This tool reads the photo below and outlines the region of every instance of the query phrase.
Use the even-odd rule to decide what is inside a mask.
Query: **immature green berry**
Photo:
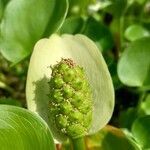
[[[83,68],[77,65],[70,59],[62,59],[59,63],[51,67],[52,69],[52,75],[49,83],[50,85],[50,97],[49,106],[50,112],[53,116],[54,124],[59,131],[68,136],[71,138],[77,138],[86,135],[90,127],[92,119],[92,107],[93,109],[92,100],[92,93],[87,79],[84,71]]]

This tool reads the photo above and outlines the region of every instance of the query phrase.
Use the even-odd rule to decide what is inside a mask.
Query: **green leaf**
[[[143,87],[150,88],[150,77],[149,79],[150,73],[150,37],[146,37],[135,41],[130,44],[125,50],[120,59],[118,65],[118,75],[121,81],[125,84],[129,86]]]
[[[114,17],[119,18],[123,15],[125,10],[127,6],[127,0],[111,0],[112,4],[112,6],[111,4],[108,10],[114,15]]]
[[[143,4],[148,0],[134,0],[134,1],[140,3],[138,4]]]
[[[132,127],[132,132],[134,137],[137,142],[141,145],[142,149],[150,149],[150,142],[149,144],[150,140],[150,115],[146,115],[146,116],[141,117],[137,119],[134,123]]]
[[[22,107],[22,105],[21,101],[15,100],[17,99],[9,98],[0,98],[0,104],[4,104],[17,106]]]
[[[95,41],[95,42],[99,48],[105,51],[106,50],[108,50],[112,48],[114,44],[112,35],[108,28],[100,22],[96,20],[93,18],[89,18],[86,23],[85,27],[82,32],[82,34],[84,34],[90,38],[94,41]]]
[[[140,105],[140,109],[141,113],[146,115],[150,115],[150,94],[148,94],[145,99],[146,100],[142,101],[142,103]]]
[[[86,141],[87,149],[90,150],[139,150],[139,149],[135,144],[130,141],[122,131],[122,130],[119,129],[111,126],[106,126],[106,127],[102,129],[102,130],[97,133],[93,135],[89,136],[86,137]]]
[[[127,0],[128,2],[128,4],[129,6],[135,3],[137,3],[141,5],[145,3],[147,0]]]
[[[112,56],[108,55],[110,54],[109,52],[107,56],[106,54],[105,56],[105,60],[108,66],[109,72],[110,70],[111,77],[113,81],[113,86],[114,84],[115,90],[116,90],[122,87],[123,86],[118,77],[117,72],[117,63]]]
[[[31,1],[23,0],[11,0],[5,5],[2,16],[0,24],[0,50],[4,57],[10,61],[15,63],[23,59],[28,56],[31,52],[35,43],[41,38],[49,35],[58,30],[62,24],[66,15],[67,10],[68,6],[67,0],[29,0]],[[1,2],[5,2],[4,0]]]
[[[84,20],[80,17],[70,17],[66,19],[60,30],[61,35],[63,33],[73,34],[80,33],[80,32],[82,29],[84,24]]]
[[[2,1],[3,0],[0,0],[0,22],[3,14],[4,6],[4,5]]]
[[[52,149],[50,150],[55,150],[54,143],[52,138],[51,133],[47,125],[44,120],[43,120],[38,116],[36,114],[32,113],[25,109],[13,106],[4,105],[0,105],[0,145],[1,149],[6,150],[13,150],[11,149],[18,150],[34,150],[32,149],[41,150],[47,150]]]
[[[94,107],[93,110],[92,123],[88,134],[92,134],[96,132],[100,129],[105,126],[110,119],[113,111],[114,105],[114,91],[111,78],[108,69],[100,51],[96,46],[93,41],[92,41],[84,35],[78,34],[74,36],[67,34],[60,36],[54,34],[48,39],[42,39],[36,44],[33,52],[31,58],[28,72],[26,89],[27,103],[29,109],[40,114],[48,123],[53,134],[56,139],[60,141],[65,138],[57,129],[53,122],[51,115],[49,112],[50,107],[49,104],[50,99],[48,96],[50,88],[48,83],[51,77],[51,69],[49,66],[54,65],[58,62],[63,58],[68,58],[72,59],[75,63],[84,68],[86,74],[92,89],[93,97],[93,103]]]
[[[130,41],[134,41],[141,38],[145,37],[150,36],[150,35],[149,31],[145,29],[145,28],[140,25],[136,24],[129,26],[125,31],[124,35],[126,39]]]
[[[122,128],[126,128],[130,130],[133,123],[137,117],[138,116],[137,111],[135,108],[132,107],[128,108],[128,109],[121,112],[119,118],[119,123],[121,127]]]

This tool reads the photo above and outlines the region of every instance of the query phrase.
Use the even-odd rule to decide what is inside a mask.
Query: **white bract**
[[[53,135],[56,140],[61,141],[66,137],[60,133],[53,124],[53,122],[51,119],[51,114],[48,113],[48,109],[49,97],[48,98],[49,88],[48,82],[51,77],[51,71],[50,66],[53,66],[63,58],[70,58],[77,64],[84,68],[86,74],[92,89],[93,95],[93,100],[94,106],[92,124],[88,134],[92,134],[95,133],[106,125],[111,118],[114,107],[114,91],[112,81],[106,64],[103,58],[101,53],[96,46],[93,41],[92,41],[84,35],[78,34],[74,36],[73,35],[65,34],[61,36],[54,34],[48,39],[42,39],[36,43],[31,58],[29,67],[27,80],[26,93],[28,109],[37,113],[44,118],[47,123],[48,123]]]

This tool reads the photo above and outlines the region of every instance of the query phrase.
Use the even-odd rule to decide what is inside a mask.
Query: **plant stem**
[[[85,146],[84,138],[82,136],[81,138],[73,139],[72,140],[73,150],[85,150],[86,149]]]
[[[67,139],[66,141],[62,143],[62,147],[61,150],[70,150],[72,145],[71,146],[71,142],[70,139]]]

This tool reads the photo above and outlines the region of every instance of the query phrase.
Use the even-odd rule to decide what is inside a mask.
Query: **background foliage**
[[[90,137],[86,137],[87,149],[96,149],[115,150],[123,149],[125,144],[128,149],[141,149],[145,150],[150,148],[149,140],[150,112],[150,0],[81,0],[69,0],[69,3],[65,0],[37,0],[32,0],[28,1],[24,0],[0,0],[0,84],[0,103],[5,104],[14,105],[26,108],[25,87],[26,78],[29,61],[34,45],[38,40],[45,37],[49,37],[52,33],[56,32],[60,34],[66,33],[75,34],[80,33],[85,35],[92,39],[102,51],[112,77],[115,89],[116,101],[115,110],[112,118],[109,124],[115,127],[107,127],[95,135]],[[62,149],[67,149],[68,144],[67,142],[63,144]],[[114,146],[109,147],[107,143]]]

